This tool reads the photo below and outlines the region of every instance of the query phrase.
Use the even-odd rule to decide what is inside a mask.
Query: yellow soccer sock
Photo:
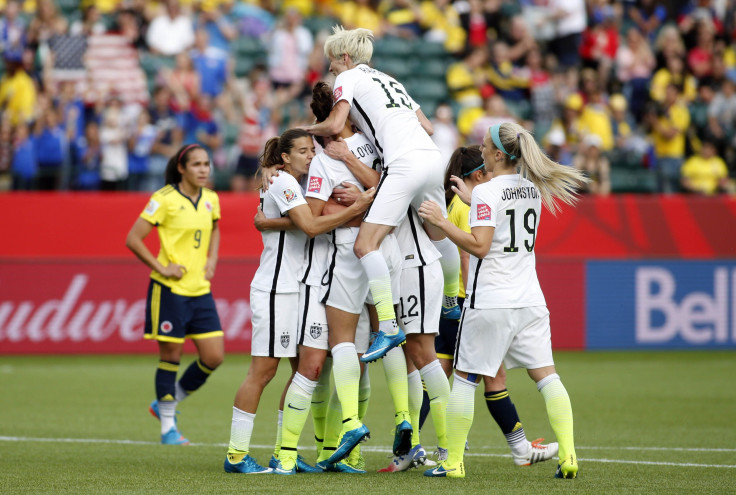
[[[444,280],[444,287],[443,291],[444,295],[453,298],[457,297],[459,290],[460,257],[457,247],[450,239],[446,238],[439,241],[432,241],[434,246],[436,247],[442,256],[439,261],[442,268]]]
[[[286,395],[283,416],[281,451],[279,458],[286,469],[290,469],[296,462],[296,451],[299,439],[307,418],[312,395],[317,382],[308,379],[297,372],[294,376]]]
[[[312,395],[311,408],[317,453],[319,454],[323,446],[325,431],[326,418],[329,400],[330,388],[329,384],[332,366],[332,358],[327,358],[324,365],[319,379]]]
[[[455,374],[451,393],[447,409],[447,431],[448,453],[448,464],[451,466],[463,461],[464,451],[468,434],[472,425],[474,413],[474,397],[477,384],[462,378]]]
[[[545,402],[549,420],[558,442],[559,446],[559,459],[565,459],[570,455],[575,456],[573,424],[573,415],[569,396],[564,386],[560,380],[558,374],[552,374],[537,382],[538,389],[542,394]]]
[[[337,393],[334,387],[328,401],[328,406],[326,416],[323,447],[319,454],[317,461],[320,462],[326,460],[335,452],[342,429],[342,412]]]
[[[359,427],[360,423],[358,419],[358,404],[360,373],[360,367],[356,349],[354,343],[346,342],[337,345],[332,348],[333,364],[333,373],[335,386],[342,410],[342,416],[345,431]]]
[[[379,322],[395,320],[390,273],[383,255],[378,251],[373,251],[359,259],[368,279],[370,290],[377,313]],[[391,330],[385,333],[391,334]]]
[[[282,445],[282,434],[283,416],[284,412],[281,410],[278,411],[277,422],[276,437],[273,454],[274,457],[279,458],[280,452]]]
[[[371,391],[370,378],[367,365],[365,365],[365,369],[361,377],[359,385],[358,408],[358,416],[360,421],[362,422],[368,407],[371,395]]]
[[[396,424],[404,420],[410,421],[409,413],[407,369],[405,356],[402,347],[395,347],[388,352],[382,360],[386,379],[389,391],[393,401],[395,414]]]
[[[447,408],[451,393],[449,382],[438,359],[422,367],[419,372],[424,383],[430,400],[430,405],[433,422],[438,441],[438,446],[442,448],[447,448],[447,422],[446,420]]]
[[[408,384],[408,396],[409,412],[411,417],[412,435],[412,448],[418,444],[421,443],[419,431],[419,419],[423,397],[423,392],[422,381],[418,370],[414,370],[413,372],[409,373],[407,378]]]

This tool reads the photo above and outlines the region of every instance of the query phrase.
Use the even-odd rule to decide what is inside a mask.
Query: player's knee
[[[222,364],[224,360],[224,356],[220,355],[216,355],[214,356],[208,356],[205,358],[201,358],[202,364],[213,371],[217,368]]]
[[[322,367],[318,365],[313,365],[311,366],[307,366],[304,370],[300,370],[300,374],[309,380],[313,381],[317,381],[321,375]]]

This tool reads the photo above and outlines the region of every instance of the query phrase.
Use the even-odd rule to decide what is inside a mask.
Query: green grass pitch
[[[557,352],[557,369],[571,396],[581,470],[577,480],[557,480],[552,477],[556,465],[552,461],[521,469],[513,465],[504,439],[486,409],[479,389],[466,464],[467,478],[460,480],[423,478],[420,469],[402,473],[375,473],[389,463],[393,418],[381,365],[371,365],[372,397],[365,422],[373,433],[365,447],[368,475],[321,474],[286,477],[272,475],[252,476],[225,474],[222,467],[229,435],[233,394],[247,372],[248,356],[230,355],[204,388],[180,404],[179,428],[194,444],[182,447],[160,446],[158,422],[146,412],[154,393],[155,356],[0,357],[0,493],[280,493],[520,493],[735,493],[736,485],[736,352],[673,352],[593,353]],[[554,439],[540,394],[522,370],[511,370],[508,386],[529,438]],[[261,463],[267,463],[275,436],[277,403],[289,369],[283,361],[278,374],[264,394],[256,421],[252,452]],[[301,440],[305,459],[314,462],[313,436],[310,418]],[[436,443],[430,418],[423,432],[423,443],[429,451]]]

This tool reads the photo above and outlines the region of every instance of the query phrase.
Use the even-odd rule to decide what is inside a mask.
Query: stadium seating
[[[653,193],[657,192],[657,179],[653,172],[647,169],[631,170],[627,170],[623,168],[611,168],[611,189],[613,193]]]

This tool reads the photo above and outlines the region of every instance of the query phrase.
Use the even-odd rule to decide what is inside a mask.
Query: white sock
[[[358,410],[359,418],[362,422],[365,416],[371,395],[371,390],[370,377],[367,365],[361,377],[359,385],[359,394],[358,398],[359,408]]]
[[[161,423],[161,433],[162,435],[168,432],[171,428],[175,427],[175,422],[174,420],[176,411],[177,401],[159,401],[158,403],[160,423]]]
[[[278,410],[277,423],[276,437],[273,455],[277,458],[279,457],[282,441],[282,437],[283,415],[283,410]]]
[[[235,451],[248,454],[249,446],[252,434],[256,414],[248,413],[233,406],[233,411],[231,429],[231,435],[229,445],[229,451]]]
[[[423,398],[423,389],[421,376],[418,370],[415,370],[407,375],[408,389],[408,401],[409,411],[411,418],[411,424],[413,429],[412,438],[412,448],[418,444],[421,443],[419,431],[419,419]]]
[[[189,394],[184,390],[178,381],[177,381],[175,385],[175,398],[177,402],[180,402],[187,398]]]

